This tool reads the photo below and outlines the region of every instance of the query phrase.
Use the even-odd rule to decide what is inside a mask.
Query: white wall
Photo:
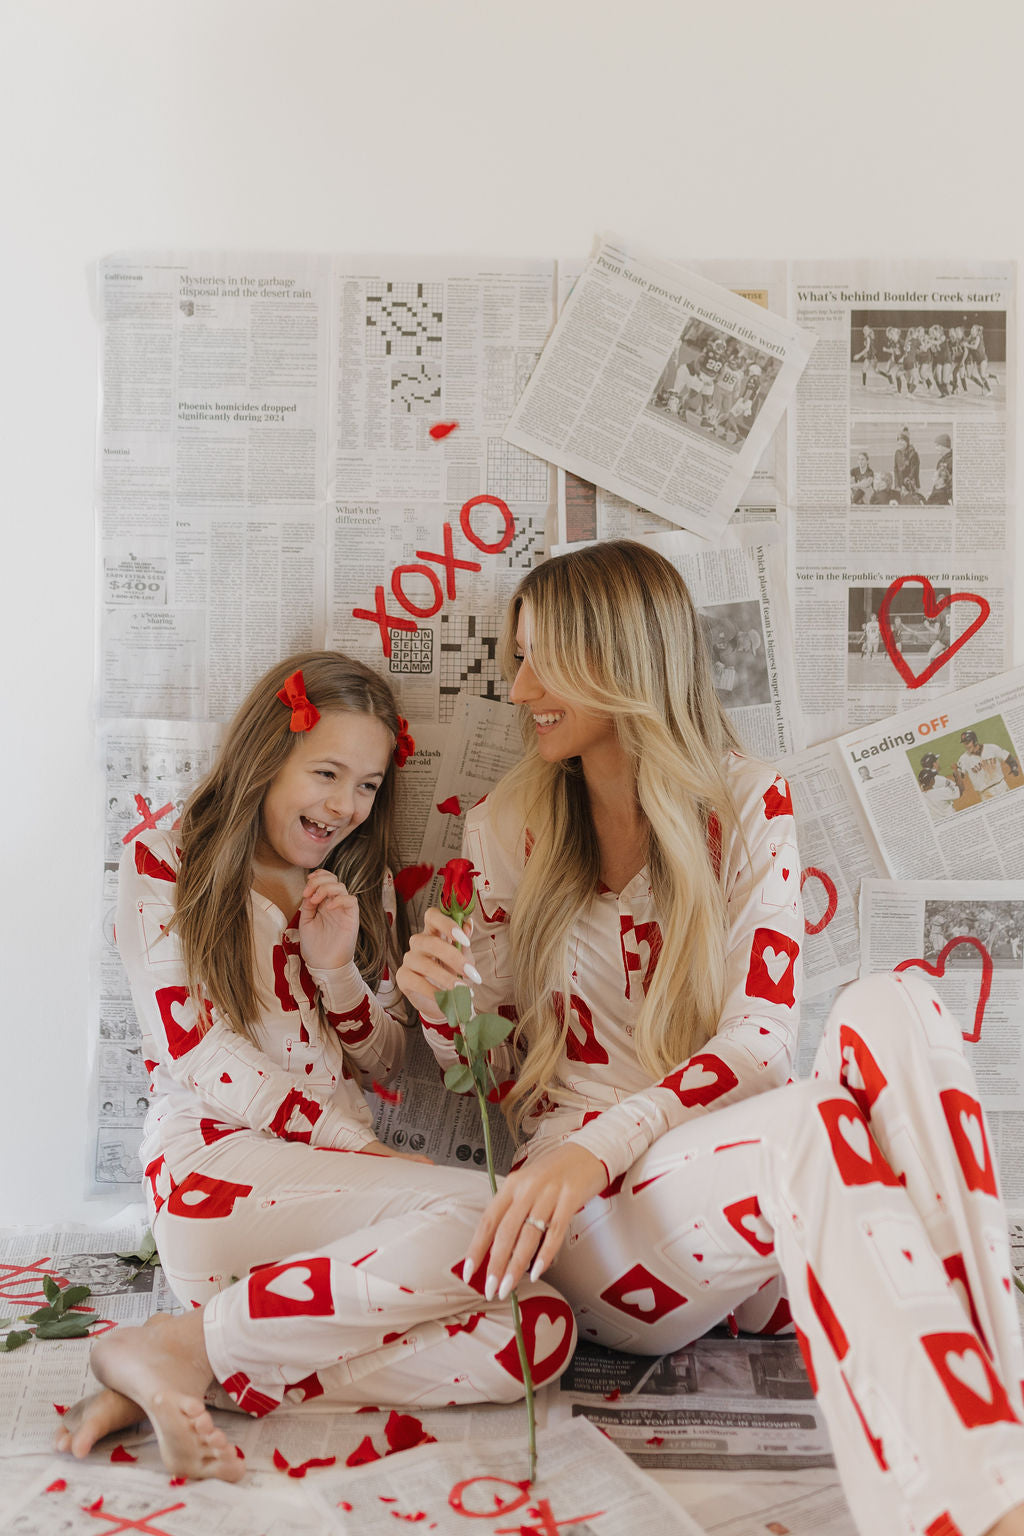
[[[3,518],[0,803],[3,807],[2,1033],[8,1066],[0,1078],[0,1222],[83,1217],[87,1004],[92,993],[90,917],[97,896],[100,786],[93,736],[94,611],[92,482],[97,340],[91,301],[91,263],[111,249],[166,248],[580,254],[600,227],[620,230],[669,255],[1024,255],[1024,202],[1020,196],[1022,12],[1018,0],[865,0],[841,6],[826,0],[517,0],[162,0],[6,0],[0,15],[0,248]]]

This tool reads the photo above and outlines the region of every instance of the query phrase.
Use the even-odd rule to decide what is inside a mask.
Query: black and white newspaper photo
[[[1024,770],[1020,754],[1024,747],[1024,669],[1018,669],[956,693],[944,695],[838,739],[838,749],[868,818],[891,878],[901,880],[944,878],[954,880],[1014,878],[1024,866]]]
[[[716,538],[742,496],[804,368],[814,338],[780,317],[685,269],[605,239],[574,286],[540,360],[506,427],[507,440],[699,534]]]
[[[657,1357],[632,1355],[581,1342],[566,1373],[561,1378],[549,1411],[549,1422],[584,1415],[642,1467],[670,1473],[698,1470],[736,1471],[793,1470],[833,1465],[831,1447],[795,1338],[735,1338],[711,1334],[674,1353]]]
[[[912,700],[926,701],[953,690],[982,682],[1004,671],[1012,661],[1012,611],[1008,598],[1013,574],[1005,559],[982,555],[957,564],[929,553],[915,557],[912,575],[898,557],[884,555],[797,565],[794,598],[801,698],[810,741],[821,741],[888,716]]]

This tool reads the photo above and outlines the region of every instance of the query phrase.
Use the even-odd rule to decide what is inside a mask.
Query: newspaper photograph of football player
[[[712,439],[730,451],[739,453],[780,369],[779,359],[711,324],[692,318],[686,325],[663,370],[646,408],[661,420]]]

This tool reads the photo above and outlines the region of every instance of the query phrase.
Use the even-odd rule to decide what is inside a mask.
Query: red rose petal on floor
[[[657,1436],[653,1436],[647,1439],[646,1444],[654,1446],[661,1446],[664,1442],[663,1437]]]
[[[61,1416],[65,1415],[68,1410],[68,1405],[53,1403],[52,1405],[56,1413]]]
[[[93,1503],[86,1507],[82,1507],[89,1513],[95,1513],[101,1510],[104,1502],[103,1496],[99,1496]]]
[[[238,1458],[244,1460],[245,1458],[244,1454],[240,1447],[236,1443],[235,1448],[236,1454]]]
[[[169,1486],[183,1486],[188,1480],[186,1476],[177,1476],[169,1479]]]
[[[133,1463],[138,1461],[138,1457],[128,1452],[122,1444],[118,1444],[110,1453],[110,1461],[116,1463]]]
[[[358,1414],[369,1413],[381,1413],[381,1408],[375,1405],[364,1405],[359,1407],[356,1411]]]
[[[451,422],[449,423],[437,423],[429,428],[429,435],[436,441],[440,440],[447,436],[458,428],[458,422]]]
[[[45,1492],[65,1491],[67,1487],[66,1479],[58,1478],[47,1487]]]
[[[458,797],[454,795],[437,804],[437,809],[440,813],[453,815],[457,816],[461,814],[461,806]]]
[[[369,1463],[381,1458],[381,1454],[376,1450],[370,1437],[366,1435],[360,1444],[346,1459],[346,1466],[353,1467]]]
[[[621,1396],[621,1389],[614,1389],[614,1390],[603,1395],[605,1401],[614,1402],[619,1400]]]
[[[378,1496],[380,1502],[393,1503],[397,1502],[397,1496]]]
[[[402,1091],[392,1090],[375,1081],[371,1084],[373,1092],[387,1102],[397,1104],[402,1102]]]
[[[353,1509],[353,1505],[346,1500],[338,1501],[337,1507],[347,1512],[351,1512]]]
[[[273,1464],[278,1470],[285,1471],[290,1470],[290,1464],[277,1447],[273,1452]]]
[[[288,1476],[293,1477],[304,1477],[310,1469],[330,1466],[336,1463],[336,1456],[331,1456],[322,1458],[312,1457],[301,1463],[288,1469]]]
[[[409,865],[396,873],[394,877],[395,890],[404,901],[409,901],[430,879],[434,871],[434,866],[427,864]]]
[[[385,1427],[385,1434],[390,1448],[387,1454],[392,1454],[426,1444],[436,1443],[435,1438],[426,1432],[421,1420],[411,1415],[401,1414],[392,1409]]]

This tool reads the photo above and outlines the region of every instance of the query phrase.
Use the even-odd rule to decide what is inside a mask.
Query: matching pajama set
[[[371,992],[354,963],[328,972],[309,969],[301,957],[297,924],[254,890],[250,895],[255,966],[262,999],[258,1046],[234,1031],[208,1004],[189,997],[177,936],[165,928],[173,913],[179,853],[171,832],[136,838],[122,858],[116,933],[142,1032],[152,1100],[141,1149],[148,1207],[163,1266],[175,1294],[186,1307],[204,1305],[204,1337],[215,1375],[231,1398],[248,1413],[265,1414],[281,1403],[319,1398],[342,1405],[439,1406],[453,1403],[515,1400],[524,1392],[509,1302],[486,1302],[482,1272],[464,1284],[461,1267],[479,1216],[491,1196],[485,1174],[368,1152],[377,1143],[363,1090],[390,1077],[403,1058],[404,1006],[390,974]],[[537,1383],[557,1377],[571,1356],[576,1332],[568,1304],[544,1281],[519,1288],[524,1335]],[[390,875],[382,892],[385,911],[393,918],[396,900]]]
[[[795,1331],[829,1425],[844,1486],[859,1527],[865,1533],[977,1536],[1024,1497],[1023,1359],[1010,1274],[1007,1230],[983,1116],[958,1028],[923,981],[907,974],[869,978],[845,990],[831,1013],[811,1081],[791,1083],[801,948],[800,872],[788,786],[769,769],[732,754],[728,769],[739,819],[732,837],[709,836],[709,856],[720,861],[728,903],[726,999],[716,1034],[654,1084],[631,1049],[634,1025],[661,948],[661,931],[646,868],[618,894],[602,887],[572,925],[570,1019],[556,1077],[531,1119],[521,1162],[569,1140],[602,1160],[609,1183],[576,1217],[550,1277],[573,1305],[582,1338],[651,1355],[680,1348],[731,1315],[751,1332]],[[486,800],[467,819],[464,851],[479,872],[472,954],[485,982],[474,996],[481,1012],[514,1006],[508,921],[527,851],[523,829],[502,836]],[[447,1025],[426,1019],[427,1036],[441,1064],[455,1060]],[[515,1060],[504,1045],[491,1056],[501,1085],[511,1084]]]

